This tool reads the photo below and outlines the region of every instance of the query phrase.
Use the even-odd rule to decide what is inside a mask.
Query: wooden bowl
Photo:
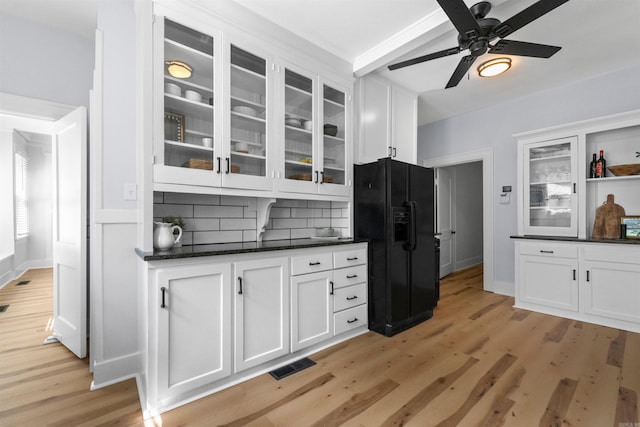
[[[636,175],[640,173],[640,163],[636,164],[627,164],[610,166],[606,168],[616,176],[625,176]]]

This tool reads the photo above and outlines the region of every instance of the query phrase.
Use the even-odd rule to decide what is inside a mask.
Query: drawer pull
[[[554,252],[555,251],[549,250],[540,250],[540,253],[553,254]]]
[[[166,291],[167,291],[166,287],[161,287],[161,299],[162,297],[161,304],[160,308],[166,308],[165,297]]]
[[[348,321],[346,322],[350,324],[356,322],[359,320],[357,317],[350,320],[346,320]]]
[[[349,279],[355,278],[358,277],[357,274],[353,274],[351,275],[347,275],[346,278]]]
[[[349,257],[348,256],[347,261],[351,261],[358,260],[358,257]]]
[[[350,297],[346,297],[346,300],[349,301],[354,300],[358,298],[358,296],[352,296]]]
[[[309,266],[314,266],[319,265],[322,263],[318,261],[314,262],[309,262]]]

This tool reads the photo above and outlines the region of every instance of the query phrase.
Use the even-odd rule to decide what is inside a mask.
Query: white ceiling
[[[419,123],[424,124],[577,80],[640,64],[640,0],[571,0],[550,13],[510,35],[509,39],[562,46],[562,50],[549,59],[512,57],[513,67],[508,73],[494,79],[480,79],[475,72],[475,66],[492,56],[487,54],[478,60],[469,74],[457,87],[445,90],[443,88],[464,52],[454,56],[442,58],[392,72],[386,69],[386,65],[416,56],[456,46],[457,33],[435,0],[234,0],[235,2],[284,27],[354,65],[354,74],[358,76],[373,71],[420,94]],[[93,36],[96,19],[96,0],[0,0],[0,13],[18,16],[89,37]],[[489,15],[503,21],[532,4],[535,0],[492,0],[493,8]],[[476,0],[464,0],[470,7]],[[228,0],[210,0],[214,8],[215,2]]]

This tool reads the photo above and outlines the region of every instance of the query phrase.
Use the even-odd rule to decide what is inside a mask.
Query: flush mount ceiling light
[[[507,71],[511,66],[511,58],[498,58],[487,61],[483,63],[477,68],[478,72],[481,77],[490,77],[498,75],[503,73]]]
[[[168,73],[172,76],[176,78],[185,79],[190,78],[192,74],[192,70],[191,66],[184,62],[175,60],[169,60],[165,62]]]

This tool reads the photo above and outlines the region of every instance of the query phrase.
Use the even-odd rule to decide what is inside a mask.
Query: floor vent
[[[271,376],[278,380],[279,380],[293,374],[312,366],[317,363],[308,358],[304,358],[291,363],[291,364],[282,367],[269,372]]]
[[[26,285],[30,283],[30,280],[24,280],[19,282],[15,285],[17,286],[21,286]]]
[[[0,312],[6,312],[9,307],[9,305],[0,305]]]

